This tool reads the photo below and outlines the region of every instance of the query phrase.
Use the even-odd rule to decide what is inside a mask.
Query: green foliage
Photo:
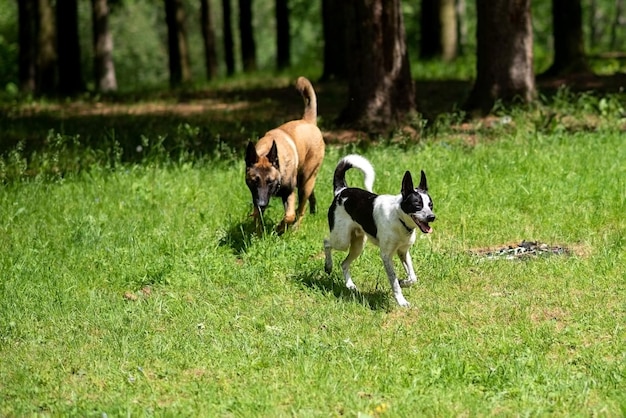
[[[163,5],[150,0],[126,0],[111,2],[110,26],[114,40],[114,58],[119,88],[123,91],[134,91],[167,86],[168,78],[166,32]],[[291,0],[292,74],[321,74],[323,44],[320,1]],[[418,62],[420,3],[404,1],[403,6],[408,47],[415,76],[428,79],[439,77],[470,79],[474,76],[475,14],[473,2],[467,2],[467,39],[463,47],[464,55],[458,61],[446,65]],[[590,5],[584,2],[585,41],[587,52],[591,54],[608,51],[623,43],[626,36],[624,25],[617,27],[613,43],[611,30],[616,12],[614,0],[595,1],[596,12],[592,19]],[[17,93],[17,1],[3,0],[0,10],[0,89],[13,95]],[[275,55],[276,41],[273,2],[253,1],[253,18],[259,72],[275,73]],[[535,67],[538,73],[550,66],[552,53],[551,14],[550,2],[542,1],[532,3]],[[199,3],[194,0],[186,0],[187,29],[193,78],[196,83],[204,83],[205,75],[202,41],[198,16]],[[84,78],[93,89],[91,12],[89,2],[79,2],[79,31]],[[221,76],[225,74],[222,33],[223,29],[221,1],[211,0],[211,8],[216,37]],[[592,63],[594,71],[606,74],[624,70],[624,60],[617,58],[593,58]],[[237,68],[241,69],[237,30],[238,6],[233,1],[232,25],[235,32],[235,55]],[[590,22],[594,22],[596,30],[591,31]]]
[[[17,33],[18,29],[17,20],[17,2],[6,0],[0,1],[0,91],[5,90],[11,93],[15,93],[18,81],[18,50]]]
[[[23,141],[4,154],[0,164],[0,242],[0,416],[50,415],[285,416],[622,415],[625,409],[626,263],[624,103],[617,96],[598,97],[561,90],[529,109],[501,109],[496,123],[488,120],[467,125],[458,114],[443,116],[424,129],[420,143],[400,133],[377,144],[330,145],[316,185],[319,213],[306,216],[300,229],[278,237],[270,230],[262,237],[252,233],[250,196],[243,180],[243,147],[215,148],[215,154],[188,153],[191,145],[211,124],[179,123],[166,136],[156,115],[148,121],[138,119],[137,160],[127,161],[118,130],[91,139],[70,129],[48,131],[46,148],[32,155]],[[354,264],[353,276],[361,292],[344,290],[339,264],[342,254],[335,254],[335,272],[324,274],[322,240],[327,233],[325,210],[332,200],[331,181],[335,162],[348,152],[362,152],[377,170],[376,192],[397,193],[404,170],[426,170],[437,216],[434,235],[420,236],[411,252],[420,281],[405,293],[413,308],[395,307],[377,249],[370,245]],[[486,259],[474,253],[524,239],[567,246],[572,254],[524,260]],[[268,224],[275,225],[282,218],[282,205],[275,199],[267,210]],[[106,153],[94,145],[104,137],[110,142]],[[247,119],[247,133],[263,126]],[[355,186],[362,180],[357,175],[348,180]]]

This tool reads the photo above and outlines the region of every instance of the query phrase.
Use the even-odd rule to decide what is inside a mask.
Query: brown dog
[[[284,218],[278,228],[278,233],[283,233],[290,224],[296,228],[304,215],[307,200],[310,204],[310,213],[316,213],[316,201],[314,191],[315,181],[325,153],[325,144],[321,132],[317,126],[317,102],[315,92],[309,80],[299,76],[295,86],[302,96],[305,104],[303,117],[299,120],[293,120],[267,132],[255,145],[251,141],[248,145],[246,153],[246,183],[251,192],[254,208],[253,215],[256,219],[258,228],[262,227],[262,216],[269,203],[271,195],[282,198],[285,212]],[[298,192],[298,210],[295,209],[295,190],[297,186]]]

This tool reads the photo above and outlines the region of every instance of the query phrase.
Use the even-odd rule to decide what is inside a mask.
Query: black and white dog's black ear
[[[278,169],[279,167],[279,162],[277,148],[276,143],[277,142],[273,141],[272,146],[268,154],[267,155],[268,160],[274,167]]]
[[[420,182],[418,188],[424,191],[428,191],[427,181],[426,176],[423,170],[421,170],[421,175]]]
[[[410,172],[406,171],[403,178],[402,183],[402,192],[401,192],[403,196],[406,196],[414,191],[412,177]]]
[[[247,147],[245,160],[246,164],[246,167],[249,167],[255,164],[258,160],[258,155],[257,155],[254,143],[250,142],[249,142]]]

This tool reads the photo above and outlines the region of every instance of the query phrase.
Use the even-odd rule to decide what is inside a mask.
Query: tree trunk
[[[345,24],[347,12],[349,6],[344,1],[330,0],[322,0],[322,12],[323,30],[324,48],[323,71],[322,80],[338,79],[343,80],[347,78],[348,69],[347,60],[347,28]]]
[[[59,92],[64,95],[73,95],[84,90],[85,86],[83,80],[79,38],[78,29],[78,5],[77,0],[57,0],[56,5],[57,38],[58,46]]]
[[[165,0],[166,21],[168,30],[169,66],[170,76],[170,86],[175,87],[187,83],[191,81],[191,75],[185,25],[185,14],[183,6],[183,0]]]
[[[456,58],[458,50],[457,25],[457,17],[455,0],[440,0],[439,18],[441,22],[441,41],[442,49],[441,53],[443,61],[450,62]]]
[[[244,72],[250,72],[256,70],[257,66],[256,57],[256,48],[253,35],[252,14],[252,0],[239,0],[239,26],[241,42],[241,47],[242,63]]]
[[[108,0],[92,0],[92,15],[93,37],[94,61],[94,73],[96,89],[101,92],[109,92],[117,90],[117,85],[115,69],[113,58],[113,39],[110,31],[108,22],[109,14]]]
[[[441,57],[444,61],[451,61],[457,56],[457,18],[455,0],[422,0],[422,7],[420,19],[421,36],[420,37],[420,58],[425,59],[429,59]]]
[[[348,45],[347,52],[349,65],[349,94],[350,100],[339,116],[338,124],[372,132],[384,133],[401,125],[407,116],[415,110],[414,84],[411,78],[400,0],[348,0],[346,25],[348,30]]]
[[[18,34],[19,40],[19,86],[21,91],[25,93],[34,93],[36,88],[36,65],[37,35],[36,30],[37,8],[37,4],[36,0],[18,0],[18,20],[19,30]]]
[[[534,76],[532,47],[533,37],[531,21],[530,0],[477,0],[477,78],[464,108],[471,111],[478,110],[485,114],[491,111],[496,101],[510,103],[515,101],[524,102],[531,102],[536,96]]]
[[[290,63],[290,37],[289,14],[288,0],[276,0],[275,5],[275,12],[277,36],[277,68],[281,70],[289,67]]]
[[[203,38],[206,72],[208,81],[217,77],[218,69],[215,34],[212,21],[211,14],[210,4],[209,0],[200,0],[201,6],[200,11],[201,29]]]
[[[624,12],[624,4],[623,0],[615,0],[615,17],[612,24],[611,29],[610,38],[610,42],[609,46],[611,50],[616,50],[618,47],[618,38],[617,34],[619,27],[625,24],[625,20],[622,16]]]
[[[600,27],[602,22],[602,13],[598,5],[598,0],[589,0],[589,6],[588,17],[589,37],[588,41],[591,46],[594,46],[598,44],[602,34],[602,31]]]
[[[232,13],[230,0],[222,0],[223,24],[223,41],[226,70],[227,76],[232,76],[235,72],[234,45],[232,23]]]
[[[57,77],[57,56],[54,14],[50,0],[37,0],[37,12],[38,14],[36,32],[37,32],[37,84],[36,88],[38,94],[47,94],[54,93],[56,87]]]
[[[440,33],[441,33],[441,22],[439,19],[439,6],[440,0],[422,0],[421,3],[420,26],[420,59],[426,60],[435,58],[441,54],[442,49]]]
[[[584,42],[582,26],[582,9],[580,0],[552,0],[552,14],[554,45],[554,58],[553,63],[549,69],[542,74],[542,76],[553,76],[578,73],[587,73],[591,71],[587,63],[584,48]]]
[[[456,0],[456,6],[455,4],[457,26],[456,30],[457,34],[457,55],[464,55],[466,47],[468,43],[467,41],[468,33],[466,0]]]

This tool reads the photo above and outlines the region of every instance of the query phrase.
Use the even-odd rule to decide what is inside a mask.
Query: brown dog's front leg
[[[283,198],[283,201],[285,212],[284,218],[278,228],[277,233],[281,234],[287,231],[288,226],[293,224],[296,222],[295,203],[296,197],[294,191],[287,196],[287,198]]]

